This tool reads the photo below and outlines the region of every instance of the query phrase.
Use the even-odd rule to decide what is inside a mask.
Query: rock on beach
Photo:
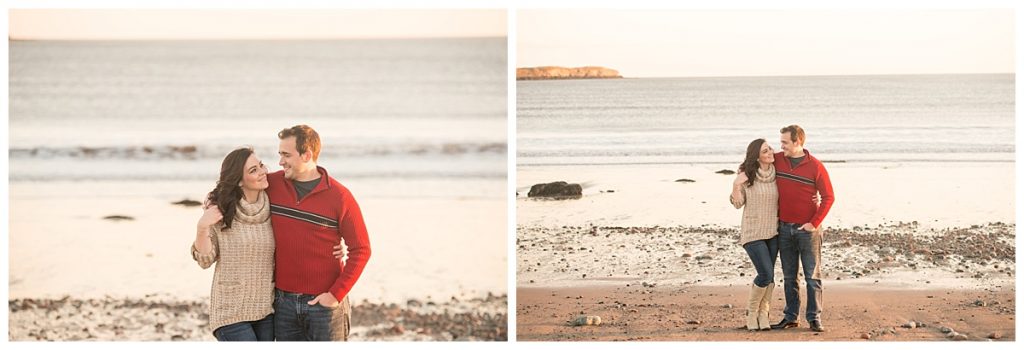
[[[537,184],[533,185],[528,193],[528,197],[566,198],[580,198],[582,195],[582,186],[579,184],[570,184],[564,181],[550,182],[552,183]]]

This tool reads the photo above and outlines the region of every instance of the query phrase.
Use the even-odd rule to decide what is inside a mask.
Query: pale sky
[[[177,9],[141,10],[88,10],[12,9],[9,13],[9,34],[12,39],[100,40],[105,39],[323,39],[346,38],[428,38],[451,37],[505,37],[507,32],[506,10],[409,10],[405,9],[371,10],[184,10]]]
[[[598,65],[616,69],[625,77],[748,76],[895,74],[992,73],[1014,73],[1014,10],[752,10],[724,11],[682,10],[524,10],[517,11],[517,67]]]

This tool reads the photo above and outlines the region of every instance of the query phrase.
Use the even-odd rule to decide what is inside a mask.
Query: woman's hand
[[[203,214],[198,223],[198,227],[202,228],[206,228],[210,227],[214,225],[222,220],[223,216],[219,209],[217,205],[210,205],[205,209]]]
[[[333,254],[336,259],[342,259],[346,257],[348,249],[346,244],[345,244],[344,240],[340,240],[339,245],[334,246]]]
[[[738,187],[743,185],[742,184],[748,181],[748,179],[747,175],[743,172],[737,172],[737,174],[733,184],[734,187]]]
[[[744,204],[745,200],[743,192],[743,187],[748,178],[744,172],[738,172],[735,180],[734,180],[732,192],[730,195],[730,201],[737,209],[741,208]]]
[[[197,252],[203,256],[213,254],[213,258],[196,259],[204,269],[209,267],[218,258],[213,235],[213,226],[222,220],[222,215],[218,207],[207,202],[204,208],[204,212],[197,225],[196,238],[193,244]]]
[[[812,198],[812,202],[816,204],[814,205],[820,205],[821,201],[821,197],[820,194],[816,193]]]

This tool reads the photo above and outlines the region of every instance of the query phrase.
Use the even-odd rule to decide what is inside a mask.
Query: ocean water
[[[15,41],[10,43],[10,94],[9,145],[11,296],[59,296],[74,290],[81,296],[168,294],[183,297],[208,296],[212,270],[200,270],[187,254],[201,210],[169,204],[183,198],[199,199],[215,185],[223,156],[238,146],[252,146],[271,172],[278,170],[278,131],[297,124],[308,124],[317,130],[324,144],[318,163],[353,192],[361,207],[374,250],[371,260],[352,293],[353,300],[403,302],[408,299],[463,297],[506,293],[507,91],[506,38],[469,39],[301,41]],[[127,215],[135,220],[119,223],[101,219],[108,215]],[[461,249],[460,242],[476,241],[474,250]]]
[[[820,160],[852,163],[973,161],[1014,162],[1014,99],[1015,79],[1013,74],[985,75],[924,75],[692,78],[655,78],[594,80],[517,81],[517,162],[519,166],[593,164],[732,164],[741,162],[749,141],[763,137],[779,151],[779,129],[792,123],[802,126],[807,134],[806,148]]]
[[[154,179],[200,180],[216,177],[222,157],[238,146],[253,146],[268,165],[276,164],[277,131],[298,124],[308,124],[318,130],[324,143],[320,162],[344,178],[469,178],[504,179],[506,171],[506,42],[504,38],[481,39],[301,41],[230,41],[82,42],[18,41],[10,43],[10,177],[12,181]]]

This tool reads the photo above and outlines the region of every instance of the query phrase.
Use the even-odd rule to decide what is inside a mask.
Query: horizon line
[[[609,80],[632,79],[656,79],[679,78],[773,78],[796,77],[832,77],[855,76],[912,76],[935,75],[1003,75],[1008,74],[1015,75],[1017,72],[972,72],[968,73],[962,72],[957,73],[860,73],[842,74],[838,73],[818,74],[793,74],[771,75],[701,75],[679,76],[626,76],[624,75],[620,78],[586,79],[540,79],[520,80],[524,81],[566,80]],[[529,67],[516,67],[519,68],[531,68]]]

